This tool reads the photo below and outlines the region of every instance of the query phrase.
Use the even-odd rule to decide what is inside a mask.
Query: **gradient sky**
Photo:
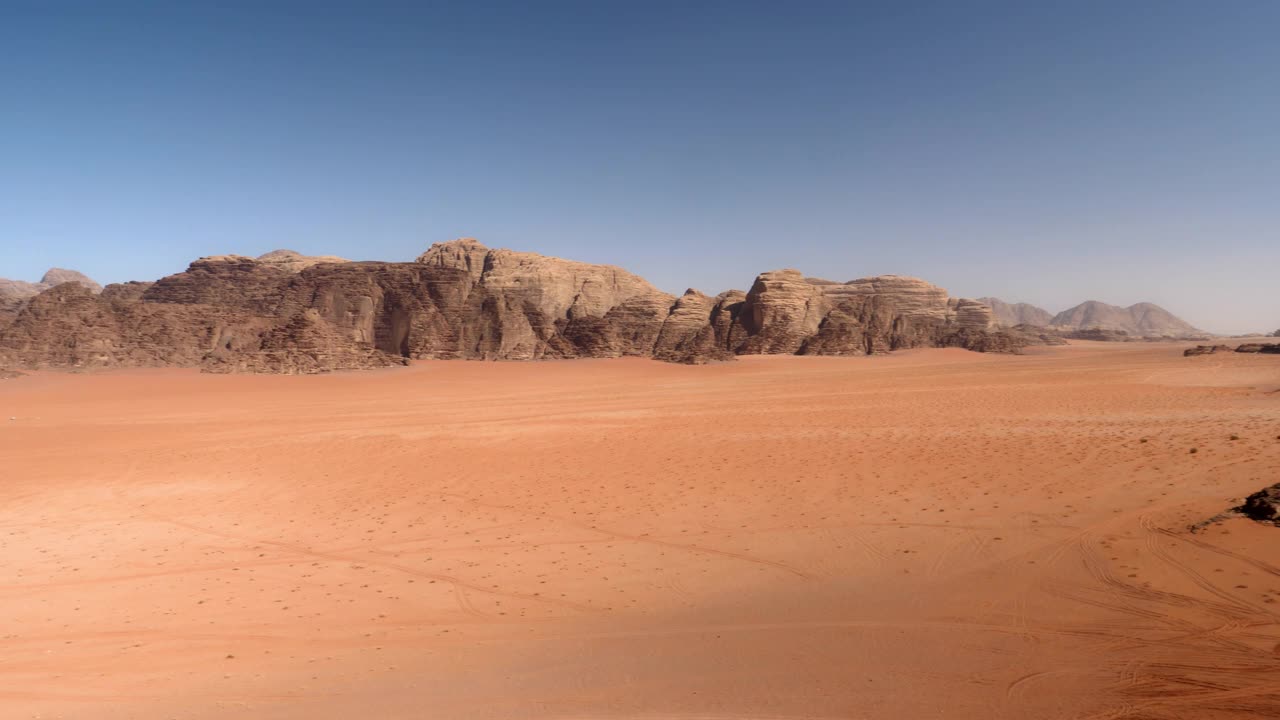
[[[360,259],[409,260],[435,241],[473,235],[487,244],[627,267],[666,290],[747,288],[757,272],[788,266],[838,281],[886,272],[921,276],[961,296],[993,295],[1058,311],[1089,298],[1119,304],[1154,301],[1199,326],[1222,333],[1280,327],[1280,2],[1127,2],[552,2],[89,2],[0,0],[0,277],[35,280],[51,265],[77,268],[104,282],[160,278],[204,254],[260,254],[279,247]]]

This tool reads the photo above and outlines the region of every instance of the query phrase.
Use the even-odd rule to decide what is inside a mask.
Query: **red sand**
[[[1192,535],[1184,530],[1280,478],[1280,358],[1227,354],[1188,359],[1166,344],[1082,344],[1014,357],[939,350],[857,359],[773,357],[700,368],[638,360],[517,363],[432,362],[405,370],[312,377],[212,376],[183,371],[41,374],[0,382],[0,718],[910,718],[1232,718],[1280,716],[1280,529],[1234,519]]]

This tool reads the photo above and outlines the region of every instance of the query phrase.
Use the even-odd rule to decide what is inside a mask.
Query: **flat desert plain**
[[[530,363],[425,362],[400,370],[304,377],[208,375],[172,370],[30,375],[0,383],[0,718],[575,718],[727,719],[732,718],[1280,718],[1280,529],[1234,518],[1187,531],[1280,477],[1280,357],[1230,354],[1183,358],[1178,344],[1080,344],[1008,356],[931,349],[870,358],[749,357],[722,365],[688,367],[635,359]]]

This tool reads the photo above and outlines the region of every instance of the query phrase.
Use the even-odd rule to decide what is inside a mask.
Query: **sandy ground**
[[[0,718],[630,718],[710,720],[725,718],[1280,718],[1280,529],[1233,518],[1194,534],[1185,530],[1280,476],[1280,357],[1226,354],[1184,359],[1173,344],[1081,344],[1013,357],[934,349],[873,358],[750,358],[717,366],[687,367],[637,360],[518,363],[432,362],[403,370],[311,377],[215,376],[168,370],[85,375],[42,373],[0,382]]]

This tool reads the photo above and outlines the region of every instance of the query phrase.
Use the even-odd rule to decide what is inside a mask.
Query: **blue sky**
[[[472,235],[489,244],[626,267],[667,290],[747,288],[757,272],[783,266],[838,280],[884,273],[919,275],[963,296],[993,295],[1059,310],[1089,298],[1120,304],[1151,300],[1210,330],[1239,332],[1280,327],[1280,42],[1280,3],[1268,2],[633,2],[93,2],[0,0],[0,276],[36,280],[50,265],[77,268],[104,282],[163,277],[202,255],[287,248],[363,259],[410,260],[434,241]]]

